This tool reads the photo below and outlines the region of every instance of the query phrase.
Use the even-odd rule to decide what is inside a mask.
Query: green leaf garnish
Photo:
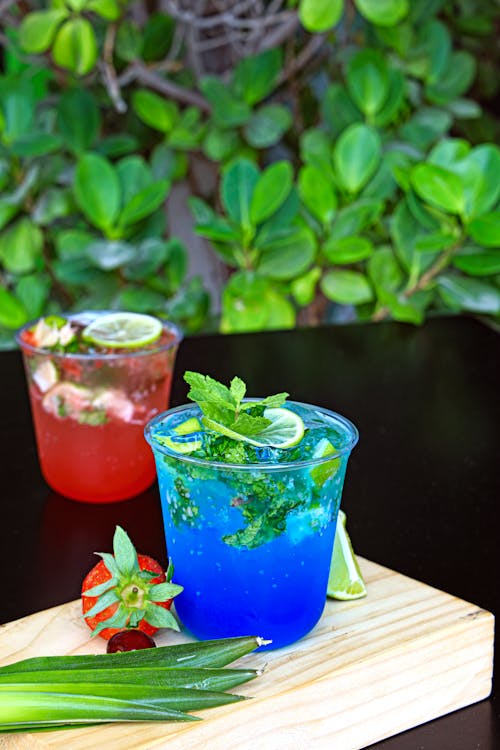
[[[263,416],[264,409],[270,407],[279,407],[285,402],[289,394],[284,392],[270,396],[258,401],[242,402],[246,392],[246,385],[240,377],[234,377],[228,387],[209,376],[191,371],[187,371],[184,376],[185,381],[191,386],[187,398],[197,403],[203,414],[202,423],[211,430],[217,431],[217,425],[223,426],[244,437],[251,437],[259,434],[272,423]]]

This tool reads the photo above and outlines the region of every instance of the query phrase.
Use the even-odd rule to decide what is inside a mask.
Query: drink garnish
[[[202,442],[199,434],[203,429],[201,424],[197,418],[193,417],[184,421],[173,429],[173,435],[157,435],[156,440],[163,445],[178,453],[187,454],[194,452],[202,447]]]
[[[320,463],[311,470],[311,476],[318,487],[322,487],[328,479],[334,476],[337,471],[340,467],[341,463],[337,450],[333,444],[326,438],[321,438],[317,444],[313,452],[312,457],[316,459],[323,458],[330,456],[338,456],[328,461]]]
[[[340,509],[339,513],[331,562],[327,592],[328,597],[340,600],[354,600],[366,596],[367,591],[361,570],[346,529],[346,514]]]
[[[30,337],[27,343],[40,348],[56,348],[64,349],[75,340],[75,328],[64,318],[55,315],[51,315],[40,319],[30,331]]]
[[[295,412],[282,407],[289,394],[284,392],[254,401],[244,401],[247,386],[239,376],[232,379],[229,388],[208,375],[187,371],[183,377],[190,386],[188,398],[197,403],[202,412],[202,423],[205,428],[237,441],[246,442],[258,447],[288,448],[298,444],[304,435],[304,425],[302,420]]]
[[[82,335],[82,339],[99,346],[115,348],[136,348],[148,345],[160,338],[163,330],[161,321],[149,315],[126,312],[118,312],[99,316],[84,328]]]

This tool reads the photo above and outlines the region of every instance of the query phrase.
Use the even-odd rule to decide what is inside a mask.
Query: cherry
[[[129,629],[120,631],[112,636],[107,643],[107,653],[111,653],[128,651],[151,648],[156,646],[155,642],[149,635],[138,629]]]

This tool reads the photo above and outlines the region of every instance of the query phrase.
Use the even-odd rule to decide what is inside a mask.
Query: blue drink
[[[337,518],[348,457],[358,438],[357,429],[346,419],[325,409],[288,401],[285,405],[303,419],[306,431],[298,446],[286,449],[258,448],[208,432],[199,432],[196,450],[185,455],[163,444],[166,438],[175,436],[175,428],[192,418],[202,419],[198,405],[186,405],[159,415],[146,427],[146,436],[155,456],[168,551],[175,568],[175,580],[185,588],[176,599],[176,610],[182,623],[197,638],[204,639],[253,634],[271,640],[273,649],[296,641],[310,631],[320,619],[325,604],[327,584]],[[210,455],[216,442],[217,461],[210,461]],[[227,441],[227,450],[221,452],[221,441]]]

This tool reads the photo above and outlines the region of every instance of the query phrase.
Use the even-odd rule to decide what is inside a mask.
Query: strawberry
[[[99,635],[107,640],[117,632],[126,628],[136,628],[152,636],[159,628],[172,628],[179,631],[178,623],[170,610],[173,598],[183,590],[181,586],[171,583],[173,568],[170,563],[165,574],[159,563],[147,555],[138,554],[127,533],[117,525],[113,541],[113,553],[96,553],[103,559],[89,571],[82,583],[82,609],[85,620],[95,635]]]

